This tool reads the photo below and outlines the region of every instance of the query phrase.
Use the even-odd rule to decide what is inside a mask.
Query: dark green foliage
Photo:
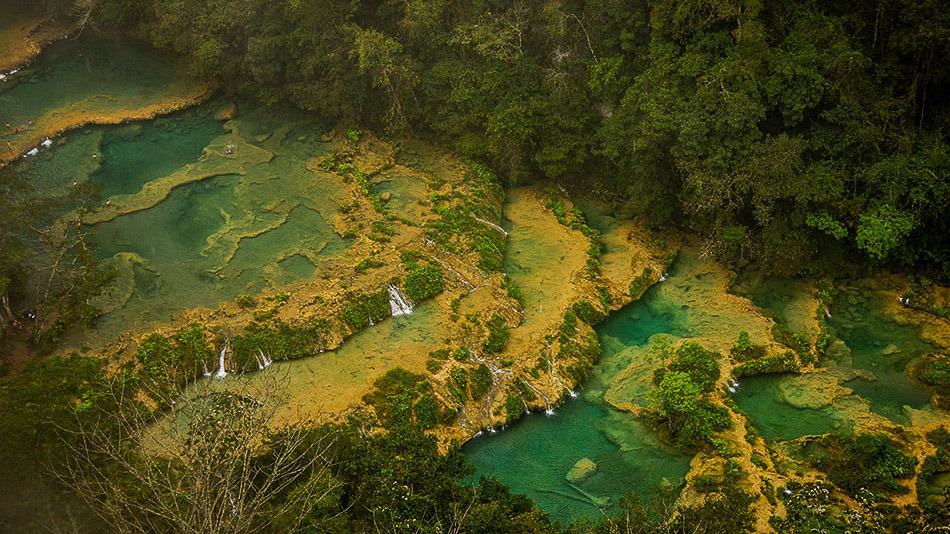
[[[432,393],[432,386],[422,375],[414,374],[397,367],[376,380],[374,390],[363,397],[365,402],[373,407],[381,424],[388,429],[394,429],[416,424],[421,430],[431,428],[439,422],[441,405]]]
[[[444,285],[442,268],[437,264],[430,264],[423,266],[417,264],[413,264],[408,269],[408,273],[406,277],[403,289],[411,301],[417,303],[437,295],[443,291]]]
[[[370,269],[381,267],[385,264],[380,261],[376,260],[372,258],[367,258],[360,261],[355,268],[356,273],[362,273]]]
[[[677,447],[685,449],[692,449],[700,446],[709,440],[714,432],[728,428],[731,423],[728,412],[725,408],[715,406],[702,397],[702,387],[692,381],[689,374],[679,371],[666,372],[658,385],[649,395],[649,412],[647,416],[659,430],[666,432]]]
[[[733,374],[738,378],[744,376],[751,376],[763,374],[770,374],[792,372],[799,372],[799,365],[795,354],[789,351],[784,353],[777,353],[754,360],[745,362],[737,366],[733,370]]]
[[[597,324],[606,318],[606,314],[597,308],[587,300],[583,300],[574,304],[572,307],[575,315],[583,321],[592,326]]]
[[[456,401],[463,405],[467,402],[469,397],[468,393],[468,373],[463,367],[451,370],[449,382],[447,385],[450,393]]]
[[[274,361],[294,359],[315,355],[324,348],[324,341],[329,331],[329,324],[323,320],[303,321],[289,323],[281,320],[274,320],[267,322],[253,322],[246,326],[240,334],[233,337],[232,346],[237,364],[241,371],[256,370],[258,365],[258,357],[262,353]]]
[[[490,353],[497,353],[503,351],[508,341],[510,334],[510,328],[501,316],[495,315],[486,323],[488,330],[488,335],[481,346],[483,350]]]
[[[455,360],[460,362],[464,362],[468,360],[470,356],[470,350],[466,347],[459,347],[452,352],[452,356]]]
[[[62,445],[59,434],[60,430],[74,427],[76,413],[85,411],[97,400],[103,377],[102,361],[95,357],[72,355],[64,357],[53,357],[35,360],[28,363],[18,373],[0,378],[0,406],[4,415],[0,419],[0,456],[11,471],[32,466],[39,469],[30,474],[34,476],[41,472],[40,466],[47,460],[46,455]],[[121,376],[132,376],[129,372]]]
[[[391,314],[388,293],[385,289],[372,294],[350,293],[346,295],[346,301],[341,312],[341,319],[355,332],[364,329],[371,321],[375,323],[387,318]]]
[[[215,353],[201,328],[194,324],[169,338],[158,334],[151,334],[144,339],[137,349],[135,355],[137,361],[141,366],[141,375],[151,380],[160,388],[167,389],[182,386],[200,376],[214,358]]]
[[[668,367],[668,371],[685,372],[693,383],[699,385],[703,391],[710,391],[718,380],[720,376],[719,362],[720,354],[707,350],[698,343],[688,342],[681,345],[676,351],[672,361]]]
[[[950,432],[943,428],[937,428],[927,434],[927,439],[936,449],[935,453],[925,458],[917,480],[917,488],[918,502],[931,524],[947,524],[950,519],[950,498],[939,484],[935,484],[935,475],[944,474],[950,472]]]
[[[513,421],[519,418],[523,413],[525,409],[524,402],[521,397],[510,392],[505,399],[505,410],[508,421]]]
[[[903,493],[907,490],[898,484],[896,480],[912,476],[917,462],[913,457],[904,454],[887,436],[865,434],[854,436],[845,436],[829,435],[823,438],[822,443],[826,449],[826,453],[815,461],[817,466],[828,474],[830,480],[838,486],[852,494],[856,494],[859,490],[866,489],[874,492]]]
[[[567,310],[564,315],[563,321],[559,327],[558,334],[559,342],[563,344],[567,343],[578,334],[579,330],[577,326],[577,314],[572,310]]]
[[[471,388],[470,390],[472,399],[477,401],[482,399],[492,386],[492,374],[489,368],[485,364],[481,364],[470,373],[471,383]]]
[[[506,290],[508,296],[516,300],[523,309],[524,306],[524,296],[520,287],[513,280],[510,276],[506,275],[502,279],[502,288]]]
[[[922,357],[920,361],[914,368],[914,376],[919,380],[926,384],[939,387],[950,392],[950,357],[942,353],[933,353]]]
[[[443,528],[429,528],[459,520],[460,532],[514,534],[554,534],[558,531],[550,525],[544,514],[534,508],[527,498],[513,495],[495,480],[483,479],[475,486],[463,482],[472,472],[457,448],[452,448],[445,455],[440,453],[435,440],[412,426],[395,428],[383,434],[363,436],[355,424],[336,431],[337,438],[333,453],[335,460],[333,474],[342,484],[339,509],[330,512],[340,514],[338,526],[333,532],[373,532],[379,529],[388,532],[444,532]],[[466,503],[467,514],[455,514],[460,503]]]
[[[760,345],[753,345],[746,331],[741,331],[736,342],[730,350],[730,354],[735,361],[742,362],[759,358],[765,356],[765,347]]]
[[[256,300],[250,295],[243,294],[235,298],[235,302],[239,305],[238,306],[244,309],[254,308],[257,304]]]

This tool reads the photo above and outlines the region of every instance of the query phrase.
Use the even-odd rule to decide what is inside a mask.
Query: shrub
[[[671,371],[680,371],[688,374],[692,382],[700,386],[703,391],[710,391],[720,377],[720,370],[718,362],[720,355],[715,352],[706,350],[697,342],[688,342],[683,344],[676,350],[673,360],[667,369]]]
[[[368,326],[370,322],[379,322],[390,315],[389,298],[387,291],[383,290],[372,294],[350,293],[346,295],[346,301],[341,312],[341,318],[354,332]]]
[[[468,399],[467,390],[468,378],[466,370],[462,368],[451,370],[448,388],[450,393],[459,403],[464,405]]]
[[[799,367],[794,353],[789,352],[779,354],[775,354],[740,364],[733,369],[733,374],[737,377],[790,372],[799,372]]]
[[[481,364],[470,374],[471,384],[471,396],[473,400],[481,400],[490,389],[492,385],[492,374],[489,368],[485,364]]]
[[[702,398],[702,387],[692,381],[689,374],[681,371],[670,371],[664,375],[657,388],[651,391],[648,396],[648,418],[652,420],[655,426],[667,431],[676,446],[683,449],[692,449],[709,441],[714,432],[728,428],[731,423],[728,412],[725,408],[714,406]]]
[[[482,346],[483,350],[490,353],[497,353],[503,351],[507,343],[510,336],[510,328],[502,317],[498,315],[494,315],[487,323],[488,331],[488,335]]]
[[[256,306],[256,301],[251,295],[242,294],[235,298],[235,302],[240,308],[245,309],[252,308]]]
[[[440,421],[441,406],[432,392],[432,385],[422,376],[397,367],[389,371],[374,382],[375,389],[363,397],[364,402],[373,407],[382,425],[389,429],[408,426],[416,426],[422,429],[433,428]]]
[[[521,416],[524,410],[524,403],[521,397],[510,392],[506,397],[505,402],[505,407],[507,418],[510,421],[514,420]]]
[[[416,265],[409,269],[404,285],[404,290],[406,294],[412,301],[417,303],[437,295],[443,291],[444,287],[443,273],[441,267],[436,264],[430,264],[425,266],[420,266]]]
[[[577,317],[592,326],[597,324],[605,319],[606,315],[602,311],[595,308],[593,304],[586,300],[575,303],[572,307],[572,309]]]
[[[826,472],[835,484],[852,494],[864,489],[876,492],[905,493],[906,489],[899,485],[895,480],[913,476],[917,459],[906,455],[886,436],[877,434],[866,434],[854,436],[827,435],[821,441],[828,452],[816,461],[817,466]]]
[[[730,350],[730,353],[735,361],[742,362],[763,357],[766,352],[765,347],[760,345],[753,345],[747,331],[741,331],[736,342]]]
[[[362,273],[370,269],[381,267],[385,264],[381,261],[371,258],[367,258],[360,261],[355,268],[356,273]]]

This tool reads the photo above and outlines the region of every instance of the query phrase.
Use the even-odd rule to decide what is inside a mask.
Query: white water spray
[[[225,366],[226,354],[228,346],[226,344],[220,352],[219,357],[219,366],[215,376],[218,379],[222,379],[228,375],[227,371],[225,370]]]
[[[411,315],[413,311],[413,306],[407,297],[399,291],[397,287],[391,284],[388,286],[389,300],[392,316],[396,316]]]
[[[258,364],[259,370],[262,370],[269,366],[273,363],[272,359],[267,356],[260,348],[256,357]]]

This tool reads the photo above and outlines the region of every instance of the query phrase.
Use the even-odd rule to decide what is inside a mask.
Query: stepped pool
[[[653,432],[629,413],[615,409],[604,398],[605,391],[618,372],[631,364],[631,350],[645,348],[656,334],[686,334],[681,309],[674,303],[665,300],[660,287],[654,287],[640,300],[617,312],[597,328],[604,351],[601,358],[576,398],[567,400],[552,416],[531,413],[503,431],[472,439],[462,450],[479,475],[492,476],[511,487],[513,492],[525,494],[555,519],[564,522],[580,517],[596,517],[601,513],[583,493],[599,498],[608,497],[613,508],[624,494],[633,491],[646,498],[660,484],[680,484],[688,469],[690,456],[676,451],[661,442]],[[581,458],[588,458],[598,465],[596,473],[572,487],[564,477],[572,466]]]
[[[9,161],[43,142],[45,138],[84,124],[115,124],[129,119],[151,117],[161,111],[168,111],[194,102],[207,92],[208,87],[194,81],[179,64],[153,51],[129,42],[84,34],[78,38],[67,38],[48,45],[36,61],[0,83],[0,161]]]
[[[75,223],[79,206],[94,210],[79,216],[91,234],[94,257],[113,269],[116,279],[90,303],[103,313],[95,329],[79,334],[75,342],[96,345],[124,332],[165,321],[178,312],[201,306],[209,307],[237,296],[297,283],[319,275],[321,261],[345,251],[351,241],[340,237],[332,226],[343,190],[337,178],[320,171],[313,162],[328,150],[320,136],[327,130],[319,120],[298,111],[239,104],[240,116],[226,122],[214,116],[224,103],[213,101],[148,121],[106,126],[87,126],[66,133],[0,171],[22,198],[31,198],[48,228]],[[44,117],[60,118],[79,114],[94,121],[98,113],[126,113],[132,103],[152,103],[176,95],[185,78],[157,54],[123,43],[93,37],[52,44],[35,63],[0,86],[0,121],[40,125]],[[14,133],[4,131],[5,140],[11,140]]]

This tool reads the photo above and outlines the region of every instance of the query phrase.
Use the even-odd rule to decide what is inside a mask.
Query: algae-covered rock
[[[232,102],[228,102],[216,110],[214,116],[215,120],[222,121],[227,121],[233,119],[236,115],[236,105]]]
[[[852,354],[851,350],[843,340],[839,339],[834,339],[826,349],[825,353],[827,357],[836,360],[840,360],[844,358],[850,358]]]
[[[881,354],[887,356],[896,354],[902,351],[896,344],[889,344],[881,350]]]
[[[391,192],[386,191],[380,194],[380,200],[384,202],[387,202],[391,200],[392,196]]]
[[[565,477],[568,482],[576,483],[584,480],[595,473],[597,469],[597,464],[588,458],[585,457],[577,461],[574,465],[568,472]]]
[[[804,375],[789,377],[781,381],[778,388],[784,402],[794,407],[804,409],[816,409],[831,405],[837,399],[851,393],[849,389],[840,386],[839,378],[829,373],[813,373]]]

